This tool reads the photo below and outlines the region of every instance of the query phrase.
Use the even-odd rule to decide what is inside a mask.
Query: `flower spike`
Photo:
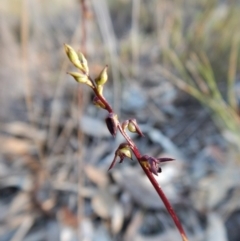
[[[162,171],[160,165],[163,162],[172,161],[172,158],[157,158],[146,155],[141,155],[141,154],[136,145],[129,135],[127,134],[126,129],[127,127],[130,132],[137,133],[141,136],[144,136],[138,125],[136,119],[125,120],[122,124],[119,123],[118,118],[108,101],[104,98],[103,93],[103,88],[108,78],[107,73],[107,66],[103,68],[98,77],[94,81],[89,74],[88,64],[86,59],[82,53],[78,53],[70,46],[65,44],[64,46],[67,55],[72,64],[79,69],[82,73],[72,72],[68,73],[78,82],[83,83],[89,85],[92,89],[95,95],[93,100],[93,104],[99,107],[107,110],[109,114],[105,120],[108,129],[111,134],[115,137],[118,130],[126,140],[126,143],[122,143],[115,152],[114,158],[108,170],[112,169],[119,157],[119,163],[122,163],[126,157],[132,159],[132,155],[133,153],[152,185],[155,189],[159,197],[160,197],[178,229],[183,241],[188,241],[185,232],[172,207],[170,203],[158,183],[154,177],[154,175],[158,175]]]

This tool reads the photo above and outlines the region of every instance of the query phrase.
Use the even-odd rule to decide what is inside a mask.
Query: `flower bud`
[[[93,85],[91,81],[89,80],[87,75],[76,72],[68,72],[68,74],[72,76],[76,81],[80,83],[84,83],[88,85],[93,88]]]
[[[106,107],[103,102],[98,98],[100,97],[95,96],[93,100],[93,104],[98,107],[101,108],[105,109]]]
[[[76,51],[70,46],[66,44],[64,44],[65,51],[69,59],[74,65],[74,66],[78,68],[82,71],[88,75],[89,72],[88,67],[87,61],[83,54],[80,52],[81,53],[76,53]]]
[[[112,136],[113,135],[115,137],[117,132],[117,128],[118,122],[117,115],[113,113],[112,114],[111,112],[105,120],[106,124],[108,129]]]
[[[84,55],[80,52],[78,54],[79,60],[81,64],[81,69],[88,75],[89,72],[88,65],[87,61]]]
[[[101,71],[99,75],[95,80],[96,84],[99,85],[104,85],[107,81],[108,78],[107,71],[108,66],[105,66],[103,70]]]
[[[66,44],[64,44],[65,51],[70,61],[78,68],[82,69],[82,66],[80,61],[78,55],[72,47]]]

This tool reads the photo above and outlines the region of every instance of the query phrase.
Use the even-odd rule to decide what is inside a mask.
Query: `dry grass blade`
[[[139,71],[139,62],[138,64],[139,58],[139,46],[138,42],[139,34],[139,18],[141,1],[139,0],[133,0],[132,3],[132,19],[131,40],[132,48],[131,46],[132,52],[132,71],[135,76]]]
[[[190,73],[193,77],[198,87],[201,91],[203,93],[207,95],[209,95],[209,89],[207,85],[200,75],[199,74],[196,67],[194,62],[190,60],[186,63],[186,68]]]
[[[28,75],[29,70],[28,69],[29,64],[28,59],[28,48],[29,42],[28,44],[29,38],[29,1],[27,0],[23,0],[22,2],[21,17],[21,41],[22,61],[22,70],[24,78],[25,94],[25,99],[28,111],[28,115],[30,123],[33,124],[34,122],[33,108],[32,95],[32,85]]]
[[[228,77],[228,100],[230,105],[233,109],[233,110],[237,111],[237,101],[236,94],[234,88],[235,83],[236,79],[237,66],[239,49],[239,43],[240,43],[239,39],[239,35],[236,34],[233,38],[232,42],[232,46],[229,60]]]
[[[34,217],[32,216],[26,216],[22,221],[22,222],[19,228],[11,240],[12,241],[22,241],[33,224],[34,220]]]

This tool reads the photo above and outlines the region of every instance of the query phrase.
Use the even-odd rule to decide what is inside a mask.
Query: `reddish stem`
[[[130,138],[131,137],[128,137],[131,141],[133,144],[133,149],[132,149],[134,154],[138,160],[139,163],[145,173],[153,186],[161,199],[173,220],[177,228],[178,229],[183,241],[188,241],[187,237],[183,228],[176,214],[166,196],[162,190],[151,172],[143,165],[142,164],[140,160],[141,159],[141,155],[137,147]],[[127,139],[126,139],[127,141],[129,140]],[[125,134],[128,136],[126,133]]]
[[[88,79],[90,80],[94,87],[93,86],[93,90],[96,95],[101,101],[105,106],[106,110],[110,113],[113,113],[113,111],[112,107],[108,104],[107,100],[102,96],[104,95],[99,94],[99,93],[96,87],[95,81],[93,81],[93,80],[88,74]]]
[[[173,220],[177,228],[178,229],[183,241],[188,241],[187,237],[183,228],[178,218],[169,201],[160,187],[153,175],[149,170],[149,169],[144,166],[141,162],[141,154],[137,147],[133,141],[123,129],[120,123],[118,123],[118,128],[119,130],[126,140],[131,147],[133,152],[137,159],[140,165],[151,183],[155,189],[159,196],[163,202],[166,208]],[[90,81],[92,82],[94,87],[93,90],[95,93],[105,106],[107,111],[110,113],[114,113],[112,108],[108,103],[106,99],[98,92],[95,84],[93,80],[88,76]]]
[[[163,191],[160,187],[153,175],[148,169],[139,162],[142,168],[150,181],[154,187],[159,196],[162,200],[166,208],[173,220],[175,224],[178,229],[183,241],[188,241],[187,237],[183,228],[180,221],[179,220],[176,214],[166,196]]]

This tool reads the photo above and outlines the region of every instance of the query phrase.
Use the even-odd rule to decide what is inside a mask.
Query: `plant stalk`
[[[160,187],[153,175],[141,162],[141,154],[137,147],[133,141],[123,129],[120,123],[118,123],[118,128],[121,133],[131,147],[133,152],[137,159],[140,165],[151,183],[155,189],[158,195],[163,202],[165,206],[176,226],[181,236],[183,241],[188,241],[187,237],[183,228],[180,221],[179,220],[168,199],[161,188]],[[108,103],[106,99],[98,92],[93,80],[89,77],[90,81],[94,84],[94,86],[93,90],[97,96],[102,102],[105,106],[107,111],[110,113],[114,113],[112,108]]]

